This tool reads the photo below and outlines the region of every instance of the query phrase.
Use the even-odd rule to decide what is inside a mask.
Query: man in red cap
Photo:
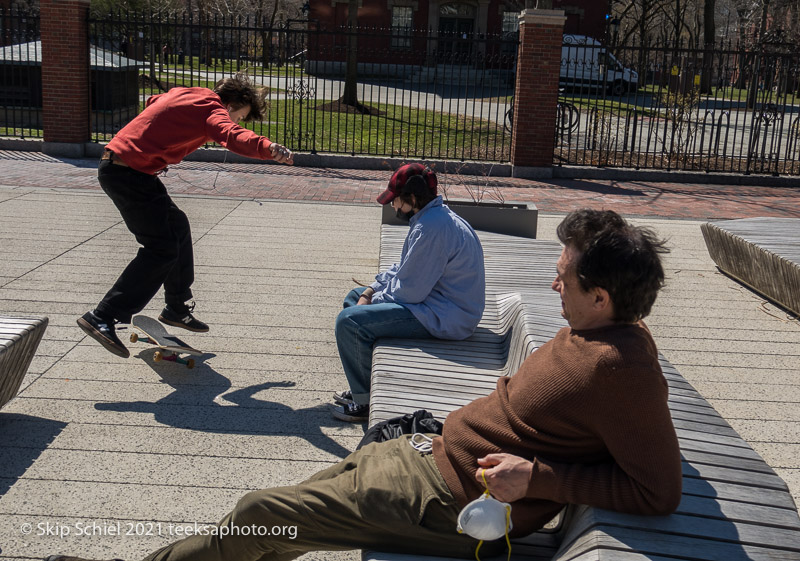
[[[432,337],[457,340],[468,338],[474,331],[483,313],[485,302],[485,279],[482,247],[476,234],[468,223],[449,209],[437,194],[437,178],[433,171],[418,163],[404,165],[394,172],[387,188],[376,200],[382,204],[392,204],[399,218],[407,220],[410,226],[399,262],[377,275],[371,286],[352,289],[344,300],[344,308],[337,318],[335,331],[340,358],[351,389],[334,393],[333,416],[343,421],[362,422],[368,419],[372,350],[375,341],[382,337],[419,339]]]

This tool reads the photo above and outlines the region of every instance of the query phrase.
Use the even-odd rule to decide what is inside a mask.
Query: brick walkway
[[[469,191],[485,191],[484,200],[497,200],[499,193],[505,201],[534,202],[541,212],[565,212],[580,207],[611,208],[628,216],[654,216],[681,219],[721,219],[753,216],[800,217],[800,188],[662,183],[632,181],[566,180],[538,181],[510,178],[477,178],[473,176],[448,175],[439,177],[449,196],[456,198],[470,198]],[[257,164],[243,164],[200,162],[185,162],[171,168],[163,180],[172,193],[253,199],[311,201],[358,204],[374,204],[374,199],[384,187],[390,175],[388,171],[306,168]],[[38,153],[0,151],[0,186],[99,189],[95,176],[96,161],[58,159]]]

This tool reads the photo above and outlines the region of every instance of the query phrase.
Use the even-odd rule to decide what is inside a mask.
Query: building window
[[[476,8],[470,5],[458,3],[451,3],[449,4],[444,4],[440,6],[439,13],[441,17],[475,18]]]
[[[519,20],[520,12],[508,11],[504,11],[502,17],[502,35],[501,52],[505,55],[513,55],[517,50],[517,45],[519,37]]]
[[[412,7],[408,6],[392,6],[392,40],[391,44],[392,48],[401,49],[411,49],[412,17]]]
[[[503,12],[502,31],[503,37],[509,39],[515,37],[519,30],[519,20],[520,12],[511,12],[507,11]]]

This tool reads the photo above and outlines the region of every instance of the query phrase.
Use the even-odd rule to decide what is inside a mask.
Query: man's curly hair
[[[637,321],[647,316],[650,312],[659,290],[663,287],[665,278],[661,256],[669,251],[664,240],[659,239],[651,229],[630,225],[615,211],[583,209],[570,212],[557,228],[558,239],[566,246],[571,246],[579,255],[574,266],[583,292],[598,286],[608,291],[614,306],[614,321],[628,323]]]
[[[248,75],[243,72],[238,72],[233,76],[221,79],[215,85],[213,90],[221,99],[224,104],[230,104],[235,109],[239,109],[245,106],[250,106],[250,111],[242,120],[247,122],[252,121],[263,120],[267,105],[265,98],[267,93],[265,88],[258,87],[254,86]]]

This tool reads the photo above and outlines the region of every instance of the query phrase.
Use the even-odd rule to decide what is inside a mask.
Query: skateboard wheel
[[[159,362],[163,360],[164,359],[164,355],[160,351],[156,351],[153,358],[154,362]]]
[[[193,369],[195,365],[195,363],[194,359],[191,359],[191,358],[187,360],[186,365],[188,369]]]
[[[138,340],[138,334],[134,332],[133,331],[130,335],[130,342],[132,343],[136,343]]]

